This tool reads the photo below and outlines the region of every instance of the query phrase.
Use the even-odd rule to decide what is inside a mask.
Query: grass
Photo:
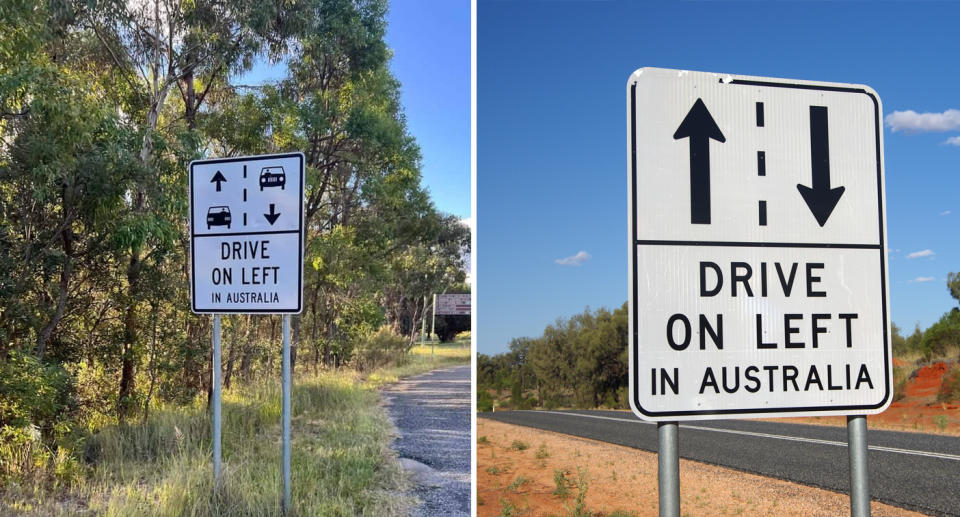
[[[529,444],[526,443],[520,440],[513,440],[509,448],[513,450],[521,451],[525,450],[529,448]]]
[[[8,485],[0,493],[0,514],[106,516],[212,516],[281,515],[281,391],[279,381],[253,383],[223,392],[222,427],[223,467],[221,487],[215,492],[212,478],[210,418],[204,399],[186,407],[161,407],[152,411],[148,422],[122,426],[110,425],[88,439],[85,446],[86,474],[71,486],[41,493]],[[351,371],[329,372],[314,375],[298,372],[292,396],[292,483],[294,515],[406,515],[414,501],[403,492],[409,485],[389,446],[391,427],[376,389],[386,381],[447,365],[469,362],[469,348],[438,346],[435,361],[416,350],[409,364],[364,376]]]
[[[452,344],[415,345],[407,356],[409,360],[405,364],[376,371],[366,375],[366,383],[373,387],[379,387],[385,384],[395,382],[402,378],[418,375],[434,369],[470,363],[471,359],[469,342],[463,343],[456,342]]]

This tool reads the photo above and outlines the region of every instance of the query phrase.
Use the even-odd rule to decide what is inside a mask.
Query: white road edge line
[[[691,429],[732,434],[810,443],[835,446],[846,447],[848,443],[835,441],[762,433],[715,428],[681,424],[683,429]],[[956,461],[960,461],[960,455],[922,451],[889,447],[870,445],[869,450],[944,459]],[[542,413],[546,413],[564,416],[576,416],[588,418],[617,421],[630,423],[655,425],[655,423],[634,419],[628,419],[595,415],[588,415],[577,413],[569,413],[553,411],[536,411]]]

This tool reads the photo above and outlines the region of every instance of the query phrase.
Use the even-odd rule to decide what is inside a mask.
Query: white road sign
[[[471,295],[469,294],[441,294],[437,295],[437,304],[436,315],[471,315]]]
[[[300,153],[193,161],[190,165],[190,218],[192,273],[192,310],[197,313],[300,313],[302,303],[304,156]]]
[[[630,274],[630,405],[640,418],[656,421],[839,414],[858,415],[880,413],[891,401],[891,381],[881,106],[879,96],[867,86],[646,68],[632,74],[627,84]]]

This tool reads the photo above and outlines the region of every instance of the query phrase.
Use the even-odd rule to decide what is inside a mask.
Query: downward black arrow
[[[710,224],[711,220],[709,139],[714,139],[721,143],[725,142],[725,138],[702,100],[698,98],[674,134],[673,139],[689,138],[691,205],[691,224]]]
[[[270,210],[270,214],[264,214],[265,217],[272,226],[274,223],[281,214],[275,212],[275,204],[271,203],[269,206]]]
[[[830,188],[829,149],[827,107],[823,106],[810,106],[810,124],[812,171],[812,188],[799,184],[797,188],[820,226],[824,226],[845,190],[845,187]]]
[[[222,175],[221,171],[218,170],[213,177],[210,182],[216,182],[216,191],[219,192],[221,191],[221,183],[227,181],[225,177]]]

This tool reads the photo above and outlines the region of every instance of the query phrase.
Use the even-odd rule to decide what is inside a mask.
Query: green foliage
[[[512,440],[510,447],[511,450],[521,451],[525,450],[529,448],[529,444],[520,440]]]
[[[960,401],[960,365],[954,365],[943,377],[941,386],[936,399],[941,402],[945,402]]]
[[[370,387],[390,377],[443,364],[461,363],[468,352],[446,350],[432,362],[410,352],[426,309],[423,298],[437,292],[462,292],[471,233],[456,217],[438,212],[421,182],[419,150],[405,123],[398,82],[390,73],[386,34],[386,0],[312,0],[266,4],[255,0],[173,2],[40,2],[16,0],[0,3],[0,391],[1,471],[4,478],[37,488],[23,505],[46,498],[45,489],[73,484],[86,474],[82,461],[121,456],[129,466],[160,461],[171,447],[198,452],[205,444],[189,442],[202,418],[174,423],[186,443],[174,440],[163,419],[181,409],[198,410],[211,389],[210,319],[190,313],[187,164],[195,158],[303,150],[306,162],[304,312],[293,319],[295,371],[393,368],[367,377]],[[245,386],[274,376],[279,367],[280,317],[225,316],[222,321],[224,385]],[[124,513],[155,497],[170,497],[170,506],[159,513],[192,514],[200,503],[179,492],[196,493],[204,478],[196,455],[176,460],[184,475],[181,486],[168,479],[156,494],[139,494],[96,513]],[[286,65],[282,80],[256,86],[236,84],[257,59]],[[333,501],[316,513],[353,515],[366,505]],[[242,493],[230,513],[264,513]],[[442,320],[437,327],[454,333],[462,328]]]
[[[562,469],[554,469],[553,478],[555,484],[555,488],[552,494],[565,499],[569,494],[569,481],[566,476],[567,472]]]
[[[919,348],[927,358],[940,357],[946,355],[950,349],[960,348],[960,309],[954,308],[944,314],[941,318],[925,331],[919,345]]]
[[[478,388],[495,389],[499,394],[505,386],[511,389],[510,406],[519,409],[527,409],[538,406],[550,409],[561,407],[595,408],[601,406],[620,409],[628,407],[626,396],[627,381],[627,308],[625,304],[614,312],[603,309],[592,311],[588,310],[567,320],[560,320],[546,327],[542,336],[534,339],[526,338],[513,339],[510,344],[510,352],[493,356],[477,355]],[[526,398],[522,395],[529,390],[537,393],[535,398]]]
[[[408,339],[394,333],[390,328],[385,326],[368,337],[364,338],[358,348],[355,361],[358,370],[362,372],[381,368],[391,365],[401,365],[406,361],[406,357],[411,345]]]
[[[960,303],[960,273],[954,272],[950,272],[947,276],[947,287],[949,292],[952,297]]]
[[[477,410],[481,412],[488,412],[493,411],[493,399],[491,395],[485,390],[477,389]]]
[[[74,407],[69,375],[58,365],[45,364],[36,358],[13,349],[0,364],[0,428],[12,428],[16,429],[29,428],[50,430],[55,428],[61,415]]]

